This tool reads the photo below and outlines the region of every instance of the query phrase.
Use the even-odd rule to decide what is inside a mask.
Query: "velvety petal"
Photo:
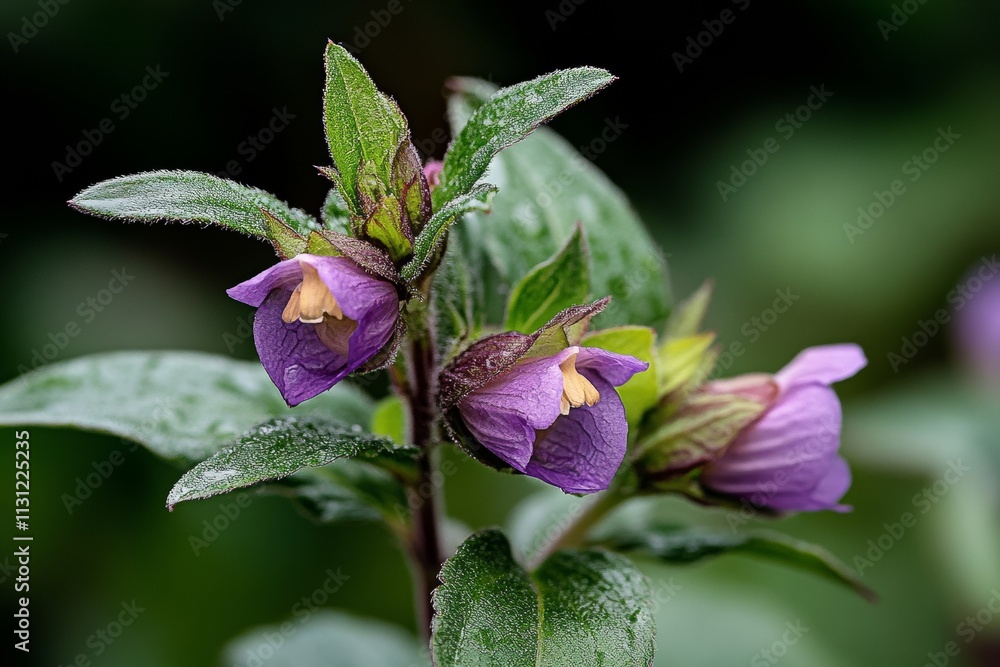
[[[351,372],[359,367],[381,349],[391,338],[398,315],[399,301],[394,286],[367,273],[351,260],[343,257],[324,257],[309,255],[301,255],[296,258],[301,259],[314,267],[339,304],[345,316],[358,322],[357,328],[351,336],[348,363]]]
[[[574,351],[578,350],[578,356],[575,364],[578,370],[589,378],[592,373],[597,375],[613,386],[619,386],[625,383],[634,375],[647,369],[650,365],[634,357],[610,352],[604,349],[589,347],[572,347]],[[583,369],[590,370],[591,374],[583,373]]]
[[[519,471],[524,472],[531,457],[536,431],[549,428],[560,414],[560,401],[564,382],[558,365],[571,353],[564,351],[557,355],[535,359],[520,363],[465,398],[458,406],[464,422],[476,439],[493,453]]]
[[[792,361],[776,374],[775,378],[783,390],[802,384],[812,383],[831,384],[851,377],[867,365],[867,361],[861,348],[854,344],[840,344],[807,348],[799,353]]]
[[[839,400],[831,388],[817,384],[807,384],[794,387],[781,395],[776,403],[754,424],[741,434],[719,458],[705,466],[701,479],[703,485],[718,492],[748,498],[755,504],[770,506],[775,497],[809,499],[812,492],[827,475],[835,460],[839,445],[842,415]]]
[[[570,410],[569,415],[560,415],[544,438],[536,445],[526,473],[560,488],[567,493],[592,493],[607,489],[626,454],[628,429],[623,405],[613,386],[597,374],[578,366],[578,370],[591,381],[601,394],[601,400],[593,406],[584,406]]]
[[[280,287],[290,286],[289,290],[295,287],[302,279],[302,273],[298,258],[292,258],[278,263],[255,276],[227,290],[227,294],[233,299],[254,307],[259,307],[273,290]]]
[[[289,405],[294,406],[327,390],[353,370],[349,367],[347,357],[335,353],[325,346],[316,333],[314,325],[299,322],[285,323],[280,317],[294,286],[290,284],[282,288],[273,290],[257,310],[254,320],[254,333],[255,343],[262,365]],[[359,332],[355,331],[352,340]]]
[[[288,403],[293,406],[326,390],[361,366],[387,344],[393,334],[398,313],[398,298],[394,286],[367,273],[348,258],[302,254],[284,261],[227,291],[231,297],[258,308],[254,321],[255,343],[263,366]],[[315,268],[320,278],[337,301],[345,316],[358,323],[348,340],[348,353],[346,357],[330,349],[322,342],[313,325],[299,322],[285,323],[280,316],[294,288],[302,280],[301,261]]]

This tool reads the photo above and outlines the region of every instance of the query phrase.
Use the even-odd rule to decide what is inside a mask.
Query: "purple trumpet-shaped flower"
[[[847,463],[838,453],[842,418],[840,402],[829,385],[855,375],[867,362],[861,349],[852,344],[809,347],[773,377],[779,388],[777,395],[762,416],[743,430],[722,454],[704,467],[700,483],[709,490],[746,499],[754,505],[784,512],[825,510],[848,511],[839,501],[850,486],[851,476]]]
[[[607,488],[625,456],[628,430],[623,405],[614,387],[624,384],[633,375],[646,369],[649,365],[632,357],[594,348],[571,346],[553,355],[523,360],[463,398],[458,404],[459,413],[471,434],[492,453],[518,471],[540,479],[569,493],[593,493]]]
[[[327,390],[377,354],[392,338],[399,312],[399,301],[395,287],[389,282],[373,277],[348,258],[301,254],[277,264],[227,291],[232,298],[257,308],[253,327],[256,348],[264,368],[289,405],[294,406]]]

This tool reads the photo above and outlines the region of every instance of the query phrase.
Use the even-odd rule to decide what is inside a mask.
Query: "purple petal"
[[[564,352],[558,355],[530,360],[519,364],[470,394],[459,403],[459,409],[465,423],[475,438],[497,456],[521,472],[525,471],[531,457],[537,430],[549,428],[560,414],[560,400],[563,388],[563,380],[559,365],[568,355]]]
[[[861,348],[854,344],[839,344],[807,348],[799,353],[791,362],[774,376],[782,389],[809,383],[831,384],[851,377],[867,365],[867,361]]]
[[[290,296],[293,285],[272,291],[256,312],[254,320],[254,333],[255,343],[262,365],[288,404],[294,406],[327,390],[350,372],[347,358],[334,352],[322,343],[315,331],[314,325],[298,322],[286,323],[281,319],[281,314]],[[357,329],[351,338],[358,334]]]
[[[569,348],[579,351],[576,363],[577,369],[583,374],[593,381],[593,375],[598,376],[611,385],[619,386],[625,383],[634,375],[648,369],[649,364],[631,356],[614,353],[603,349],[590,347]],[[584,370],[591,371],[584,374]]]
[[[593,383],[602,396],[596,405],[571,409],[568,415],[558,417],[550,430],[537,446],[525,473],[561,488],[565,493],[592,493],[607,489],[625,456],[627,445],[627,424],[623,405],[614,387],[600,376],[589,369],[578,366],[578,370]]]
[[[254,307],[259,307],[273,290],[280,287],[290,286],[289,291],[302,280],[302,273],[298,257],[281,261],[250,279],[239,284],[227,290],[227,294],[233,299]]]
[[[983,276],[983,268],[1000,266],[984,257],[978,277],[971,273],[963,283],[964,289],[958,292],[959,300],[955,307],[955,322],[953,331],[960,355],[967,368],[988,382],[1000,383],[1000,277],[996,274],[997,268],[992,268],[993,272]],[[982,285],[978,292],[972,292],[972,286]]]
[[[700,480],[706,487],[719,492],[749,499],[755,504],[789,510],[817,509],[813,495],[819,490],[824,500],[837,501],[839,497],[829,500],[833,494],[847,490],[838,487],[838,477],[830,477],[832,467],[841,465],[837,456],[842,418],[840,404],[835,393],[826,385],[806,384],[793,387],[782,395],[763,417],[735,440],[721,457],[705,466]]]
[[[258,308],[254,321],[255,342],[262,364],[288,404],[294,406],[328,389],[362,365],[387,344],[393,334],[398,313],[398,299],[394,285],[370,275],[346,257],[325,257],[303,254],[278,263],[255,277],[230,289],[227,293],[233,298]],[[294,287],[302,280],[301,261],[313,266],[347,317],[357,322],[357,327],[348,339],[348,353],[346,357],[331,350],[322,343],[313,325],[299,322],[285,323],[280,317]]]

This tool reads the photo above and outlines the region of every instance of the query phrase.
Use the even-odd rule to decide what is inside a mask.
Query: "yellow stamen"
[[[311,324],[323,324],[325,315],[331,316],[339,320],[344,319],[344,314],[332,293],[319,276],[315,268],[305,262],[300,262],[303,280],[293,291],[282,313],[282,320],[287,323],[298,321]]]
[[[577,408],[584,405],[593,406],[601,399],[598,391],[590,381],[576,370],[575,363],[577,355],[574,354],[559,365],[563,378],[563,392],[561,398],[561,414],[565,415],[569,414],[570,408]]]

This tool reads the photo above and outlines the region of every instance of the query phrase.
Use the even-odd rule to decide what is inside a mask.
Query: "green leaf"
[[[641,324],[659,328],[670,312],[666,262],[625,197],[591,162],[581,156],[570,144],[547,128],[539,128],[522,142],[500,153],[493,161],[486,177],[501,190],[493,201],[491,218],[470,214],[462,224],[471,264],[480,260],[471,253],[481,253],[492,268],[486,274],[487,311],[496,322],[503,312],[505,285],[512,285],[537,265],[554,254],[568,240],[577,222],[582,222],[591,250],[591,293],[596,296],[613,295],[612,304],[593,321],[598,329],[621,324]],[[465,111],[483,103],[490,85],[474,79],[452,80],[452,88],[458,88],[449,105],[451,117],[461,122]]]
[[[485,173],[494,155],[521,140],[539,125],[579,102],[588,98],[616,79],[606,70],[590,67],[583,67],[558,71],[499,90],[474,111],[466,124],[455,137],[444,156],[441,185],[433,193],[435,208],[452,199],[468,192]]]
[[[271,240],[263,208],[301,236],[307,235],[311,230],[320,229],[319,223],[309,215],[288,205],[267,192],[203,173],[188,171],[154,171],[111,179],[86,188],[69,201],[70,205],[81,211],[116,220],[150,222],[155,221],[190,222],[220,225],[252,236]]]
[[[355,215],[361,214],[364,208],[362,204],[364,197],[376,202],[391,190],[391,170],[396,151],[407,134],[407,123],[395,102],[379,91],[363,67],[345,48],[330,41],[326,49],[326,84],[324,98],[324,117],[328,147],[338,173],[343,196]],[[372,182],[362,182],[361,172],[372,178]]]
[[[650,364],[650,368],[634,376],[617,390],[625,407],[629,426],[635,428],[642,419],[645,413],[657,403],[658,397],[655,363],[655,332],[648,327],[636,326],[624,326],[591,333],[584,337],[582,345],[589,347],[596,347],[615,353],[632,356]]]
[[[265,484],[260,491],[266,494],[278,495],[290,499],[305,514],[318,523],[330,523],[344,521],[374,521],[385,520],[393,524],[401,524],[408,515],[408,504],[402,484],[388,472],[380,468],[358,460],[342,459],[328,466],[317,468],[306,468],[277,482]]]
[[[677,308],[672,314],[668,322],[665,333],[666,338],[678,338],[694,336],[699,333],[712,296],[714,285],[712,280],[706,280],[696,291],[681,304]]]
[[[362,230],[364,236],[379,242],[386,248],[391,259],[397,261],[411,254],[413,248],[412,243],[412,238],[408,238],[404,230],[408,224],[403,219],[400,203],[393,195],[388,195],[381,199],[363,225]]]
[[[345,235],[351,235],[351,219],[349,210],[343,196],[337,188],[331,188],[323,204],[322,216],[323,222],[326,228]]]
[[[853,570],[824,548],[771,531],[751,531],[736,533],[725,533],[698,528],[682,528],[661,526],[626,532],[610,538],[604,544],[618,550],[643,552],[665,562],[688,564],[727,553],[741,553],[765,558],[810,572],[850,588],[869,601],[877,601],[878,595],[860,580]]]
[[[223,356],[189,352],[121,352],[88,356],[52,364],[0,386],[0,425],[71,427],[105,433],[136,441],[162,457],[184,465],[200,461],[256,424],[274,416],[326,414],[352,424],[368,424],[373,402],[356,388],[344,383],[294,409],[289,409],[259,363],[234,360]]]
[[[442,363],[448,362],[463,342],[476,338],[482,325],[483,288],[480,277],[481,271],[469,264],[464,247],[464,242],[460,228],[455,228],[448,235],[447,248],[440,266],[435,274],[432,296],[436,325],[435,330],[437,347]]]
[[[474,211],[487,211],[497,188],[489,184],[480,184],[467,193],[449,201],[436,211],[420,232],[414,243],[413,258],[401,269],[401,275],[408,280],[415,278],[429,263],[445,238],[448,228],[465,214]]]
[[[407,439],[408,419],[406,408],[400,396],[393,395],[382,400],[378,403],[372,416],[371,429],[374,434],[385,436],[397,443],[405,443]]]
[[[644,576],[628,561],[618,555],[598,550],[561,551],[544,562],[538,570],[530,574],[513,559],[507,538],[498,530],[487,530],[470,537],[444,565],[441,574],[442,585],[435,591],[432,646],[437,667],[559,667],[590,665],[647,667],[652,664],[654,625],[652,614],[652,592]]]
[[[269,667],[405,667],[430,667],[425,652],[415,638],[400,628],[381,621],[358,618],[342,612],[320,610],[313,613],[296,614],[280,625],[266,626],[253,629],[233,641],[225,648],[222,658],[223,665],[250,665],[265,664]],[[331,585],[340,586],[347,577],[346,573],[333,572],[323,575],[332,580]],[[266,647],[266,660],[261,662],[262,647]]]
[[[556,255],[531,270],[514,288],[508,302],[505,329],[526,333],[533,333],[559,312],[571,306],[587,302],[589,294],[589,253],[582,227],[577,226],[567,242]]]
[[[359,425],[352,425],[319,416],[303,417],[289,415],[269,420],[252,428],[232,445],[214,454],[184,474],[171,490],[167,499],[168,508],[185,500],[203,499],[261,482],[284,478],[304,468],[325,466],[341,458],[356,458],[383,463],[398,470],[409,471],[412,467],[413,449],[396,447],[388,439],[365,433]]]

